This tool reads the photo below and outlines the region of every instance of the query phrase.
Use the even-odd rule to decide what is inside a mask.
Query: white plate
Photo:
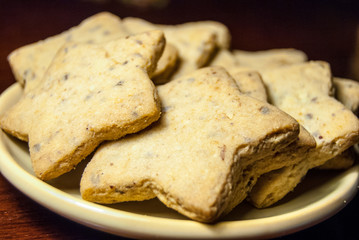
[[[243,203],[238,206],[227,216],[219,222],[214,224],[204,224],[189,220],[172,210],[167,208],[156,199],[142,202],[135,202],[110,205],[99,205],[82,200],[79,193],[79,181],[86,161],[80,164],[75,170],[49,182],[44,182],[36,178],[33,173],[30,162],[27,144],[1,133],[0,138],[0,169],[3,175],[17,188],[31,198],[49,209],[65,217],[82,224],[93,228],[118,235],[136,238],[218,238],[266,238],[284,235],[295,232],[316,224],[331,216],[340,210],[353,198],[357,191],[359,167],[357,165],[346,171],[341,172],[319,171],[312,171],[306,178],[295,190],[279,203],[272,207],[260,210],[252,207],[248,203]],[[18,101],[21,94],[21,87],[15,83],[0,96],[0,113]]]

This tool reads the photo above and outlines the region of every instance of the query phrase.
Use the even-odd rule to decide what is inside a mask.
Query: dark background
[[[359,25],[359,1],[259,1],[191,0],[168,0],[167,5],[163,7],[130,5],[123,0],[72,1],[66,0],[40,1],[0,0],[0,93],[15,82],[6,58],[11,51],[19,47],[59,33],[78,24],[84,19],[101,11],[109,11],[123,18],[129,16],[140,17],[154,23],[175,24],[191,21],[204,20],[214,20],[222,22],[229,27],[232,35],[232,48],[246,50],[261,50],[273,48],[295,48],[305,51],[311,60],[322,60],[330,62],[334,76],[355,78],[352,73],[350,63],[355,51],[356,30]],[[18,191],[0,174],[0,239],[120,239],[114,236],[93,230],[56,215],[34,202]],[[315,226],[301,232],[283,237],[280,239],[303,239],[311,237],[319,239],[359,239],[359,231],[357,222],[359,217],[359,200],[358,195],[340,212],[333,217]]]

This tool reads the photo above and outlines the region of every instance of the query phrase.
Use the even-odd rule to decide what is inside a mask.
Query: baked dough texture
[[[45,75],[40,86],[25,93],[19,102],[2,115],[0,121],[3,130],[23,140],[28,140],[31,160],[35,174],[41,179],[46,180],[57,177],[62,174],[71,170],[103,141],[117,139],[127,134],[136,132],[146,127],[159,118],[160,114],[160,104],[154,84],[149,78],[149,74],[155,70],[156,64],[162,53],[165,43],[164,34],[160,31],[152,31],[100,44],[87,44],[69,43],[63,46],[57,53]]]
[[[335,158],[343,152],[359,141],[359,122],[356,116],[342,104],[332,97],[333,95],[332,78],[329,64],[322,61],[311,61],[269,70],[263,72],[263,80],[268,88],[270,99],[273,104],[292,116],[309,131],[316,141],[316,148],[312,149],[309,153],[306,161],[302,161],[297,164],[269,173],[259,181],[263,183],[258,185],[253,190],[252,195],[261,196],[261,207],[269,206],[278,201],[295,188],[301,181],[310,169],[321,166],[331,159]]]
[[[156,197],[169,207],[192,219],[204,222],[213,222],[228,212],[245,199],[252,185],[251,181],[257,176],[257,168],[265,158],[288,145],[298,137],[299,125],[292,117],[269,104],[244,95],[239,90],[233,78],[222,67],[210,67],[201,69],[158,87],[158,93],[162,103],[162,115],[158,122],[138,133],[103,145],[97,150],[84,171],[80,186],[82,197],[87,200],[105,204],[127,201],[140,201]]]
[[[157,29],[164,31],[167,42],[178,49],[178,60],[176,68],[170,74],[165,77],[156,77],[156,82],[164,83],[190,73],[202,67],[206,66],[217,49],[226,49],[230,47],[231,36],[227,27],[219,22],[211,21],[204,21],[192,22],[175,25],[154,24],[143,19],[130,17],[128,17],[123,19],[123,24],[127,31],[131,33],[137,33]]]
[[[15,50],[7,57],[16,80],[25,87],[25,92],[29,91],[37,86],[42,79],[47,69],[51,63],[58,50],[67,42],[92,43],[100,43],[116,39],[128,35],[123,26],[119,17],[107,12],[101,12],[90,17],[84,20],[77,26],[71,28],[59,34],[31,44],[26,45]]]
[[[302,126],[300,126],[300,132],[297,139],[286,147],[280,150],[273,155],[268,157],[261,162],[261,164],[257,166],[257,177],[253,179],[252,183],[253,187],[248,196],[248,201],[257,208],[262,208],[266,206],[266,202],[268,198],[271,199],[271,204],[279,200],[275,197],[281,196],[281,189],[273,187],[279,185],[278,181],[282,182],[287,181],[289,176],[275,178],[275,177],[268,178],[267,175],[271,176],[274,172],[279,172],[281,168],[290,167],[303,161],[307,161],[308,154],[312,149],[316,147],[316,142],[310,133]],[[264,84],[260,75],[257,71],[243,69],[240,67],[238,68],[233,68],[231,72],[240,90],[245,94],[260,100],[263,101],[267,101],[267,96]],[[277,177],[280,174],[276,174]]]

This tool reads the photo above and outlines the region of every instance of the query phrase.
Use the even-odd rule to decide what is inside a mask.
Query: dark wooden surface
[[[351,77],[350,62],[354,52],[356,28],[359,24],[359,6],[358,1],[227,1],[220,0],[214,1],[175,1],[171,0],[165,8],[125,6],[121,0],[95,1],[69,1],[65,0],[41,1],[0,0],[0,93],[15,81],[6,59],[7,55],[16,48],[58,33],[78,24],[82,20],[95,13],[106,10],[123,17],[131,16],[140,17],[156,23],[172,24],[200,20],[214,20],[221,21],[229,27],[233,38],[232,47],[236,49],[251,50],[260,50],[272,48],[294,47],[305,51],[311,59],[328,61],[331,65],[334,76]],[[120,238],[85,227],[59,216],[36,203],[14,188],[4,177],[0,174],[0,239],[118,239]],[[358,195],[339,213],[327,220],[315,226],[300,232],[282,237],[282,239],[302,239],[311,237],[319,239],[359,239],[359,230],[357,226],[357,220],[359,216],[359,200]]]

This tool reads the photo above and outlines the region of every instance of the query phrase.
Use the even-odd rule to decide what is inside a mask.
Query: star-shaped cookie
[[[71,28],[59,34],[31,44],[26,45],[15,50],[9,55],[8,59],[16,80],[23,86],[24,84],[25,92],[37,87],[37,86],[42,79],[46,71],[57,52],[64,44],[70,41],[72,42],[91,43],[100,43],[116,39],[120,37],[124,37],[128,34],[122,25],[121,19],[115,15],[108,12],[101,12],[90,17],[84,20],[77,26]]]
[[[297,186],[310,169],[321,166],[331,159],[335,158],[347,149],[359,141],[359,122],[356,116],[341,103],[332,97],[332,78],[329,64],[322,61],[309,61],[311,62],[299,63],[284,67],[263,71],[263,79],[267,87],[270,97],[272,103],[292,116],[307,129],[314,138],[316,142],[316,147],[310,150],[306,160],[292,166],[281,169],[266,175],[264,179],[260,180],[263,184],[258,185],[255,189],[256,194],[267,207],[282,198]]]
[[[253,187],[250,192],[248,198],[250,203],[259,208],[267,207],[269,202],[272,204],[277,201],[276,197],[281,194],[276,194],[284,188],[277,188],[276,181],[290,181],[290,174],[283,176],[280,178],[268,180],[267,176],[271,175],[272,171],[279,172],[279,169],[285,168],[290,169],[290,167],[303,161],[307,162],[308,155],[311,150],[316,147],[316,143],[312,135],[301,125],[300,128],[300,132],[297,139],[286,147],[275,153],[275,156],[270,156],[264,159],[258,164],[254,166],[257,170],[257,175],[253,180]],[[240,68],[232,68],[231,73],[240,89],[243,93],[262,101],[267,101],[267,96],[264,84],[260,75],[258,72],[251,70],[244,70]]]
[[[18,103],[1,116],[1,127],[9,133],[29,142],[30,155],[35,173],[40,179],[47,180],[56,177],[72,169],[104,140],[117,139],[127,134],[136,132],[146,127],[159,118],[160,114],[160,103],[154,86],[148,75],[154,71],[157,62],[162,53],[165,43],[164,34],[160,31],[152,31],[129,37],[122,38],[102,44],[87,44],[69,43],[59,50],[43,78],[41,86],[25,93]],[[19,128],[21,133],[16,132]]]
[[[175,25],[170,25],[154,24],[139,18],[128,17],[123,19],[123,24],[127,31],[133,33],[157,29],[164,31],[168,43],[170,43],[176,47],[178,51],[179,60],[178,65],[170,77],[166,76],[168,78],[157,80],[163,83],[189,73],[206,65],[217,48],[229,48],[230,44],[231,36],[227,27],[219,22],[211,21],[205,21],[191,22]]]
[[[136,134],[103,145],[97,150],[84,171],[80,186],[82,197],[87,200],[100,203],[112,203],[126,201],[138,201],[158,197],[164,204],[193,219],[205,222],[212,222],[227,213],[247,196],[248,189],[257,171],[252,166],[294,141],[298,137],[299,125],[293,118],[273,106],[242,94],[239,90],[233,78],[221,67],[210,67],[201,69],[163,85],[157,88],[162,104],[162,114],[160,119],[150,127]]]

